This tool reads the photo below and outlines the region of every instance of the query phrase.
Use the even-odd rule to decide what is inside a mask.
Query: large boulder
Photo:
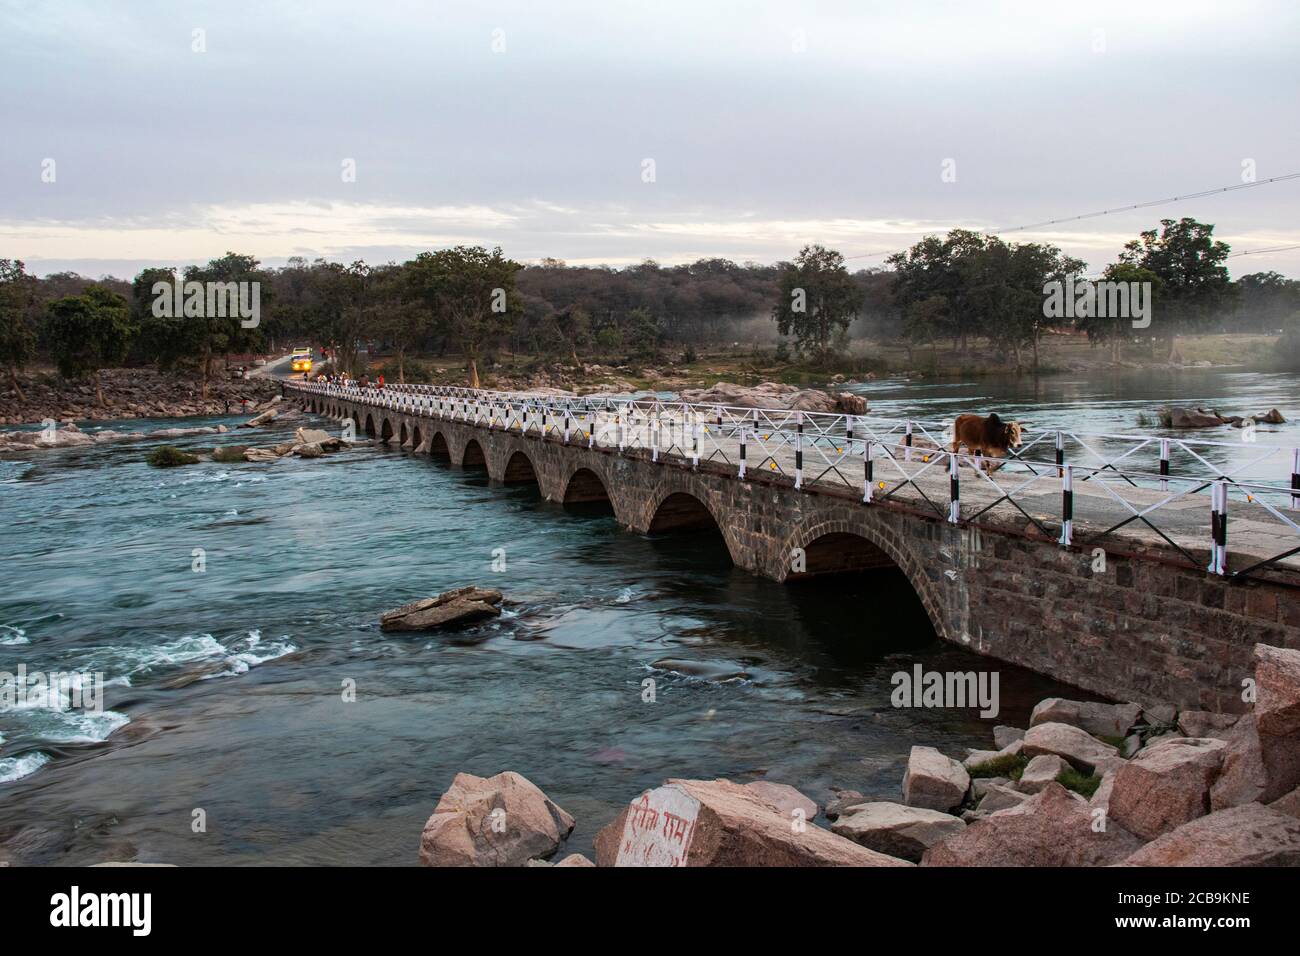
[[[248,428],[257,427],[270,421],[277,417],[277,409],[271,408],[254,417],[254,418],[240,424],[239,427],[244,427]]]
[[[1108,810],[1110,818],[1141,838],[1148,841],[1210,812],[1210,790],[1221,769],[1226,743],[1216,738],[1174,738],[1164,740],[1143,750],[1119,768],[1115,775]]]
[[[848,392],[841,392],[836,397],[837,409],[844,414],[859,416],[866,415],[869,410],[869,403],[863,396]]]
[[[1031,726],[1022,741],[1022,753],[1026,756],[1032,758],[1041,754],[1053,754],[1062,757],[1077,769],[1086,774],[1092,774],[1098,767],[1107,768],[1120,759],[1117,748],[1098,740],[1082,729],[1065,723],[1049,722]]]
[[[909,806],[947,812],[960,805],[963,801],[970,786],[970,776],[962,764],[946,756],[933,747],[912,746],[903,782],[904,803]]]
[[[500,615],[500,610],[497,606],[504,596],[499,591],[468,586],[404,605],[381,615],[381,629],[385,631],[423,631],[442,627],[465,624]]]
[[[977,808],[980,813],[986,815],[1002,810],[1017,806],[1029,799],[1029,795],[1005,785],[993,784],[985,788]]]
[[[795,819],[795,811],[801,812],[803,820],[809,821],[817,816],[819,809],[817,804],[792,786],[763,780],[748,783],[744,785],[763,801],[783,815],[788,820]]]
[[[1257,697],[1254,710],[1259,738],[1260,752],[1265,772],[1266,784],[1261,801],[1271,802],[1300,785],[1300,651],[1263,644],[1255,644],[1255,670]]]
[[[767,382],[751,387],[725,382],[719,382],[707,389],[683,390],[679,396],[680,400],[687,403],[749,408],[785,408],[787,397],[799,391],[796,387],[779,383]]]
[[[1126,866],[1220,866],[1300,866],[1300,819],[1258,803],[1247,804],[1214,812],[1191,821],[1165,834],[1138,850],[1123,861]]]
[[[1135,703],[1111,704],[1071,700],[1060,698],[1048,698],[1036,705],[1031,713],[1030,726],[1052,722],[1068,724],[1086,731],[1090,734],[1117,737],[1124,737],[1137,722],[1142,710],[1141,706]]]
[[[1226,738],[1221,771],[1210,792],[1210,810],[1217,811],[1262,800],[1267,787],[1267,778],[1262,757],[1255,716],[1252,712],[1241,717]]]
[[[836,399],[825,391],[814,389],[801,389],[787,396],[784,403],[785,408],[797,411],[828,413],[838,411],[838,405]]]
[[[966,828],[962,820],[943,812],[889,802],[868,802],[849,808],[831,827],[832,831],[870,849],[903,859],[919,862],[926,849]]]
[[[1037,793],[1056,780],[1059,775],[1069,768],[1069,764],[1062,758],[1054,754],[1040,754],[1032,758],[1024,769],[1017,785],[1018,789],[1025,793]]]
[[[993,733],[995,746],[1000,750],[1007,748],[1018,741],[1022,741],[1025,734],[1024,730],[1018,728],[1007,726],[999,725],[994,727]]]
[[[331,436],[324,430],[300,427],[295,430],[295,439],[298,444],[314,444],[323,445],[331,440]]]
[[[1236,724],[1240,715],[1203,711],[1183,711],[1178,716],[1176,724],[1184,737],[1211,737],[1224,740],[1228,739],[1232,727]]]
[[[595,836],[596,861],[599,866],[908,866],[908,862],[878,853],[819,827],[784,816],[747,787],[724,780],[711,781],[670,779],[662,786],[646,792],[622,810],[616,819]]]
[[[428,866],[526,866],[529,860],[550,857],[574,828],[574,819],[527,779],[516,773],[507,771],[490,778],[483,778],[465,773],[457,774],[450,788],[441,798],[421,834],[419,857],[422,864]]]
[[[1100,831],[1094,828],[1095,818],[1087,802],[1055,782],[1017,806],[999,811],[970,825],[962,832],[926,851],[922,861],[924,866],[1105,866],[1124,860],[1140,846],[1138,839],[1116,824],[1109,822]]]
[[[1216,413],[1198,408],[1189,408],[1177,406],[1158,409],[1158,417],[1164,427],[1176,429],[1215,427],[1224,424],[1227,420]]]
[[[860,791],[831,787],[834,796],[828,802],[824,810],[825,816],[832,821],[845,813],[853,806],[865,802],[865,797]]]
[[[1298,788],[1269,804],[1270,807],[1295,818],[1300,819],[1300,788]]]

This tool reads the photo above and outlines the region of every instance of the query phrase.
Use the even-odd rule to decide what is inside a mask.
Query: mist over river
[[[731,567],[720,539],[700,534],[645,536],[625,532],[607,515],[543,502],[533,488],[489,486],[485,473],[382,446],[361,446],[319,459],[152,469],[143,462],[158,440],[24,453],[0,459],[0,569],[0,669],[101,671],[107,684],[102,715],[59,710],[53,701],[0,711],[0,861],[77,864],[114,860],[216,864],[415,864],[419,831],[456,772],[521,772],[578,819],[566,850],[590,853],[592,837],[630,798],[672,776],[792,783],[823,804],[834,785],[897,800],[908,749],[922,743],[955,755],[991,745],[993,724],[1025,725],[1031,705],[1046,696],[1079,692],[939,642],[903,577],[886,572],[779,585]],[[1205,371],[1169,383],[1147,371],[1127,379],[1069,377],[948,384],[880,382],[862,386],[877,414],[940,419],[957,411],[992,409],[1081,430],[1136,431],[1136,413],[1173,399],[1241,414],[1276,406],[1295,419],[1298,377]],[[461,631],[423,635],[380,633],[381,611],[466,583],[501,589],[511,603],[500,619]],[[985,721],[973,710],[892,708],[890,675],[918,663],[935,670],[998,670],[1002,713]],[[285,440],[297,424],[335,425],[309,416],[281,426],[171,441],[188,450]],[[233,418],[87,424],[128,431],[239,421]],[[697,662],[709,676],[686,676],[651,666],[662,658]],[[1289,423],[1259,441],[1297,443]],[[641,700],[646,677],[657,680],[655,702]],[[206,816],[206,833],[192,831],[196,809]],[[206,570],[194,572],[195,549],[201,549]]]

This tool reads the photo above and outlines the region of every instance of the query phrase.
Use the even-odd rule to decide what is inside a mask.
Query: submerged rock
[[[462,624],[497,616],[501,613],[497,606],[503,599],[502,593],[496,590],[467,586],[404,605],[381,615],[381,629],[385,631],[421,631]]]

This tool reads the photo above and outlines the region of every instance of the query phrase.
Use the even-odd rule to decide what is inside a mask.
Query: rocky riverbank
[[[208,399],[202,398],[202,384],[190,374],[141,369],[103,369],[99,376],[105,405],[99,405],[94,384],[89,382],[70,382],[52,373],[27,373],[19,376],[21,397],[6,377],[0,387],[0,425],[35,424],[51,419],[59,422],[143,418],[169,418],[238,413],[245,399],[250,407],[264,403],[279,392],[279,383],[267,378],[235,379],[217,378],[210,382]]]
[[[902,783],[902,800],[869,799],[854,791],[834,791],[824,808],[793,787],[777,783],[672,779],[635,797],[594,839],[596,861],[570,853],[554,866],[753,866],[1241,866],[1300,865],[1300,651],[1256,644],[1253,709],[1244,716],[1048,698],[1035,707],[1027,728],[995,727],[993,750],[971,752],[961,761],[926,746],[913,746]],[[419,861],[429,866],[538,866],[558,857],[578,821],[522,775],[506,771],[488,779],[459,773],[420,834]],[[823,814],[829,829],[812,822]]]

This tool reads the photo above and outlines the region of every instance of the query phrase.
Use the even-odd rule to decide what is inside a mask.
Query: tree
[[[1230,251],[1228,244],[1212,238],[1214,226],[1186,217],[1179,220],[1162,219],[1159,234],[1155,229],[1143,231],[1138,238],[1127,243],[1119,261],[1148,270],[1160,280],[1160,290],[1153,302],[1153,313],[1169,343],[1169,356],[1173,356],[1177,334],[1204,324],[1225,305],[1233,291],[1227,269],[1223,264]]]
[[[35,300],[35,281],[25,271],[24,263],[18,260],[0,259],[0,361],[8,370],[10,381],[19,400],[23,401],[23,393],[17,377],[17,371],[23,368],[33,357],[36,345],[36,337],[31,326],[31,316]]]
[[[923,311],[932,319],[942,314],[944,318],[942,332],[952,338],[955,347],[966,353],[971,336],[985,331],[988,306],[993,289],[980,273],[987,265],[987,258],[980,259],[988,240],[982,234],[955,228],[945,237],[927,236],[905,252],[897,253],[885,260],[895,269],[893,288],[894,298],[907,321],[919,313],[910,306],[937,297],[947,304],[945,309],[937,310],[933,304]]]
[[[486,349],[509,330],[513,319],[522,313],[522,302],[516,287],[516,275],[523,266],[504,257],[499,247],[489,251],[482,247],[458,247],[422,254],[405,266],[412,271],[414,286],[429,306],[436,321],[442,323],[468,360],[470,387],[480,388],[478,364]]]
[[[185,339],[197,349],[200,365],[203,397],[207,399],[213,359],[218,355],[252,351],[261,343],[260,329],[243,326],[239,316],[209,314],[206,306],[193,315],[187,304],[184,319]],[[188,267],[184,272],[185,282],[218,283],[257,283],[259,288],[259,301],[264,305],[269,305],[270,282],[254,256],[228,252],[224,257],[212,260],[205,266]]]
[[[1109,344],[1112,362],[1118,363],[1122,357],[1121,348],[1123,343],[1132,339],[1131,320],[1128,316],[1092,316],[1076,318],[1076,327],[1084,331],[1092,345]],[[1108,265],[1103,274],[1103,281],[1131,284],[1136,283],[1150,283],[1152,303],[1159,294],[1162,287],[1161,278],[1151,271],[1129,263],[1120,262]]]
[[[794,335],[797,352],[811,354],[820,361],[828,356],[832,339],[837,331],[844,331],[858,314],[864,295],[846,270],[842,254],[818,245],[808,245],[801,250],[793,264],[787,266],[780,278],[777,300],[771,311],[781,336]]]
[[[50,303],[47,330],[50,349],[61,375],[72,380],[90,379],[94,381],[98,403],[105,406],[99,374],[100,368],[117,365],[125,358],[135,331],[130,319],[128,304],[123,297],[101,286],[95,285],[86,289],[85,294],[63,298]]]

